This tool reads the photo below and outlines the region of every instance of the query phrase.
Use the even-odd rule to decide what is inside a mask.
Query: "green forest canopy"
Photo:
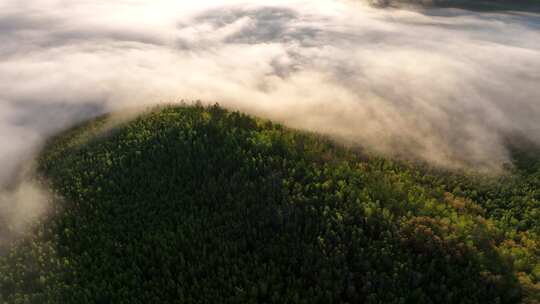
[[[72,129],[50,140],[38,160],[38,171],[54,194],[51,213],[28,235],[14,244],[8,254],[0,257],[0,303],[512,303],[540,301],[540,161],[536,150],[512,149],[515,162],[510,173],[496,177],[437,170],[424,165],[386,159],[340,146],[322,136],[288,129],[278,124],[219,108],[196,105],[158,108],[107,132],[100,132],[108,118],[102,117]]]

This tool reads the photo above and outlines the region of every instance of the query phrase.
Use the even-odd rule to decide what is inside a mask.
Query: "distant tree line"
[[[27,237],[18,241],[6,255],[0,257],[0,303],[540,303],[540,161],[536,152],[514,150],[515,164],[511,172],[502,176],[483,176],[465,172],[449,172],[424,165],[391,160],[342,147],[319,135],[291,130],[280,125],[214,106],[193,105],[158,108],[112,130],[103,131],[107,116],[85,123],[49,141],[39,159],[39,174],[54,193],[52,211]]]

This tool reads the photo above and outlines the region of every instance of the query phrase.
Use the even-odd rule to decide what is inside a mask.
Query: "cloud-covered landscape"
[[[292,127],[321,132],[341,141],[393,156],[405,156],[448,168],[499,169],[509,159],[504,136],[518,133],[538,142],[540,136],[537,122],[540,117],[540,15],[529,13],[480,13],[457,9],[439,9],[405,10],[372,8],[361,2],[325,0],[319,1],[277,1],[270,4],[240,1],[199,1],[195,4],[181,4],[175,1],[84,1],[8,0],[0,4],[0,155],[0,184],[6,186],[18,182],[23,163],[31,159],[47,137],[73,124],[105,113],[160,103],[200,100],[276,120]],[[16,205],[2,199],[4,207],[12,210]]]
[[[280,1],[263,5],[252,2],[203,2],[187,5],[169,1],[146,2],[142,1],[4,1],[0,15],[0,70],[1,142],[2,178],[11,173],[18,160],[46,136],[70,124],[108,111],[154,103],[184,100],[201,100],[247,111],[284,122],[292,127],[320,131],[348,141],[391,154],[397,144],[405,152],[442,166],[498,166],[507,159],[503,143],[505,133],[519,132],[538,137],[537,121],[540,115],[540,30],[540,16],[530,13],[478,13],[456,9],[425,9],[421,11],[389,10],[371,8],[361,3],[336,1]]]
[[[515,10],[497,9],[490,10],[436,7],[440,1],[287,0],[269,1],[83,0],[2,0],[0,10],[0,303],[53,303],[60,298],[68,303],[85,303],[82,298],[104,303],[171,297],[155,288],[140,288],[142,284],[156,284],[194,298],[232,299],[263,303],[277,303],[326,298],[328,303],[402,300],[458,303],[462,300],[509,303],[540,301],[539,210],[540,162],[536,159],[540,140],[540,12],[531,4]],[[117,130],[117,136],[99,138],[74,148],[66,130],[87,120],[89,128]],[[194,103],[224,107],[161,107],[132,125],[121,125],[154,105]],[[268,286],[250,277],[255,268],[258,274],[274,271]],[[192,267],[197,264],[207,277],[198,283]],[[112,113],[108,125],[91,119]],[[397,7],[404,2],[422,2],[430,5]],[[262,117],[292,129],[261,122],[254,117]],[[490,1],[461,1],[490,7]],[[58,141],[43,149],[47,140],[58,135]],[[83,127],[72,132],[78,136],[88,131]],[[240,280],[230,275],[241,270]],[[297,294],[286,294],[290,286]]]

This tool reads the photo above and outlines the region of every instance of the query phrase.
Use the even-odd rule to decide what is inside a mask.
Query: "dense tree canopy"
[[[40,157],[38,171],[54,194],[51,212],[28,236],[16,242],[8,253],[0,258],[0,303],[520,303],[538,303],[540,296],[540,162],[534,153],[515,152],[516,163],[509,173],[499,176],[485,176],[436,170],[424,165],[393,161],[342,147],[321,136],[290,130],[280,125],[216,107],[197,106],[161,107],[114,128],[107,128],[108,117],[103,117],[65,132],[49,142]]]

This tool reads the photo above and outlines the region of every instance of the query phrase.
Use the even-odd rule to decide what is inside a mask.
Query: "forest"
[[[81,124],[50,139],[37,159],[37,181],[50,190],[51,209],[25,236],[16,240],[0,258],[0,303],[386,303],[540,303],[540,150],[536,145],[516,140],[508,140],[513,162],[507,165],[504,173],[492,174],[436,168],[417,161],[387,158],[358,147],[349,147],[318,134],[291,129],[278,123],[213,106],[194,105],[158,106],[127,122],[110,127],[110,114]]]

